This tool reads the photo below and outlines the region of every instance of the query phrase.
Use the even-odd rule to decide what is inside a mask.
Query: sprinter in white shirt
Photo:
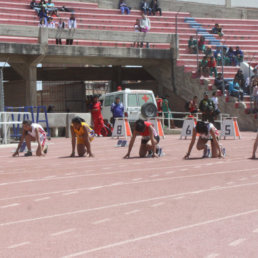
[[[24,140],[25,140],[28,151],[26,152],[24,156],[29,157],[27,156],[32,156],[31,143],[32,142],[37,142],[38,146],[36,151],[36,155],[39,156],[44,156],[47,152],[47,147],[46,143],[47,135],[43,128],[40,124],[34,123],[28,120],[24,120],[22,124],[23,126],[23,130],[21,138],[17,148],[13,156],[14,157],[18,155],[19,155],[19,151],[22,145]]]

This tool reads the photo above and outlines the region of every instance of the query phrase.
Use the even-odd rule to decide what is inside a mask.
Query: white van
[[[135,121],[140,118],[142,118],[141,113],[141,106],[146,103],[150,103],[149,102],[153,103],[157,106],[155,97],[152,90],[135,90],[125,89],[125,90],[113,92],[105,94],[100,97],[100,100],[103,101],[102,108],[102,114],[104,119],[108,119],[109,122],[111,120],[109,119],[113,116],[111,112],[111,105],[115,100],[116,96],[120,97],[120,102],[122,102],[124,106],[125,117],[126,116],[128,116],[128,120],[131,122]]]

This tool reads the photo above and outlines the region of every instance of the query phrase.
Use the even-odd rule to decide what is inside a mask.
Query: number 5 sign
[[[127,138],[128,136],[132,136],[132,135],[129,123],[127,119],[123,118],[116,118],[114,128],[112,134],[112,138],[115,137],[123,137]]]
[[[240,133],[237,121],[237,118],[233,117],[235,118],[227,118],[222,121],[220,140],[223,136],[225,140],[226,138],[227,137],[234,137],[235,140],[237,136],[240,140]]]
[[[196,123],[194,119],[195,118],[188,118],[184,121],[183,126],[181,133],[180,139],[182,139],[184,136],[186,140],[187,137],[192,137],[193,132],[193,128],[194,128]]]

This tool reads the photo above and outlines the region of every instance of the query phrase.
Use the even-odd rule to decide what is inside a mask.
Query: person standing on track
[[[104,126],[104,122],[103,117],[101,113],[101,103],[98,99],[98,96],[94,94],[92,104],[90,106],[91,113],[91,117],[93,122],[94,128],[95,133],[99,136],[102,135],[102,130],[105,130]]]
[[[132,137],[129,144],[128,151],[124,158],[130,158],[130,154],[134,144],[137,135],[141,135],[142,137],[141,143],[139,151],[139,155],[141,158],[146,157],[147,154],[152,155],[152,157],[159,157],[161,153],[161,149],[157,146],[160,140],[160,138],[157,133],[153,126],[150,122],[148,122],[144,121],[140,119],[136,121],[135,126]],[[150,144],[147,143],[150,141]]]
[[[32,142],[37,142],[38,146],[36,151],[36,155],[39,156],[44,156],[47,152],[47,145],[45,145],[47,137],[47,135],[43,128],[40,124],[34,123],[28,120],[24,120],[22,124],[23,126],[22,137],[21,135],[20,141],[16,150],[14,154],[13,153],[13,157],[19,155],[19,151],[24,141],[25,140],[28,151],[24,154],[25,157],[32,156],[31,143]]]
[[[192,139],[188,149],[188,151],[184,158],[189,159],[191,151],[196,140],[196,137],[198,133],[200,136],[197,143],[197,150],[203,150],[204,152],[203,154],[203,158],[210,157],[210,149],[207,143],[210,139],[211,143],[211,158],[215,158],[219,157],[220,158],[225,155],[225,148],[222,148],[221,144],[220,146],[219,144],[219,139],[218,141],[219,132],[218,131],[212,123],[202,122],[204,121],[198,121],[193,131]]]
[[[258,147],[258,133],[257,131],[257,135],[256,139],[254,143],[253,150],[252,159],[255,159],[256,157],[256,155],[255,154]]]
[[[93,155],[91,151],[91,143],[90,143],[94,138],[94,130],[90,128],[90,127],[83,119],[79,117],[76,117],[72,119],[72,123],[70,127],[72,138],[72,154],[69,156],[74,157],[75,155],[75,151],[76,139],[77,137],[77,150],[79,157],[84,157],[85,153],[89,154],[89,157],[93,157]]]

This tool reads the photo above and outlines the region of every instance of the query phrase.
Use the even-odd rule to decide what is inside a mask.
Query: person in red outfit
[[[101,113],[101,102],[99,100],[97,95],[94,95],[93,97],[93,101],[91,105],[90,104],[91,118],[92,119],[95,133],[99,136],[103,134],[101,133],[104,127],[104,123],[102,114]]]
[[[162,116],[162,100],[163,102],[162,98],[160,98],[157,94],[156,99],[157,106],[158,112],[158,116]]]

